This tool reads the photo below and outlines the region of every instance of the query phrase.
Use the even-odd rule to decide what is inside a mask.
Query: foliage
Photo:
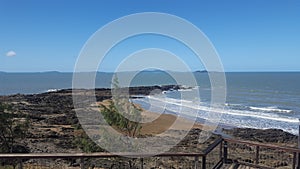
[[[5,153],[10,153],[17,152],[19,151],[17,147],[18,146],[16,141],[19,139],[25,138],[29,127],[29,123],[27,118],[23,119],[21,114],[14,113],[12,107],[12,106],[6,104],[0,103],[0,152]]]
[[[80,149],[84,152],[86,153],[97,152],[103,152],[103,149],[94,142],[89,137],[82,128],[83,127],[79,124],[76,124],[77,127],[75,128],[76,132],[74,142],[73,140],[73,145],[74,145]]]
[[[103,152],[103,149],[94,142],[86,135],[83,136],[75,139],[75,143],[79,149],[80,148],[83,152],[87,153],[96,152]]]
[[[101,105],[101,112],[105,119],[108,124],[116,127],[123,132],[125,132],[127,136],[134,137],[135,137],[139,134],[141,127],[139,121],[141,121],[141,110],[137,106],[130,102],[128,97],[125,92],[125,88],[121,88],[119,87],[119,83],[117,78],[118,77],[114,78],[113,87],[113,101],[110,101],[108,106]]]

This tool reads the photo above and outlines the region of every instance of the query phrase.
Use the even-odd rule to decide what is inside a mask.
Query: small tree
[[[135,137],[139,134],[141,127],[140,123],[139,122],[141,119],[141,109],[140,109],[135,105],[128,100],[129,99],[124,93],[125,88],[120,88],[117,76],[116,75],[113,81],[113,97],[108,106],[101,105],[102,110],[101,112],[108,124],[116,127],[122,131],[126,133],[126,135],[131,137]]]
[[[138,122],[141,118],[141,110],[134,105],[132,104],[131,106],[133,107],[129,107],[127,111],[121,112],[116,108],[115,104],[111,101],[110,102],[108,106],[101,105],[101,112],[104,117],[104,118],[108,124],[114,126],[120,130],[126,133],[126,135],[131,137],[135,137],[139,134],[141,127],[140,123]],[[128,117],[131,119],[133,119],[133,121],[129,120]],[[128,116],[127,114],[125,118],[125,113],[128,113]]]

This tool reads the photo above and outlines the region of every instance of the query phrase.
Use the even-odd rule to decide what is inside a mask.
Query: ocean
[[[300,116],[300,72],[282,72],[262,73],[256,72],[254,73],[226,73],[227,89],[227,96],[225,108],[222,112],[221,124],[232,126],[264,129],[269,128],[277,128],[298,135],[299,122]],[[194,86],[190,89],[175,91],[168,91],[158,95],[149,96],[133,100],[134,102],[139,103],[144,109],[149,109],[150,103],[158,103],[151,105],[151,110],[161,110],[163,107],[167,112],[176,113],[182,107],[186,107],[185,111],[190,111],[190,114],[198,112],[199,121],[204,120],[208,117],[207,111],[211,100],[211,88],[209,79],[206,72],[200,72],[195,73],[198,85]],[[72,88],[72,73],[47,72],[43,73],[8,73],[0,72],[0,95],[25,94],[32,94],[58,90],[61,89]],[[146,71],[137,74],[131,82],[131,86],[138,86],[161,85],[176,84],[176,81],[169,75],[163,72],[157,71]],[[94,83],[97,88],[111,88],[112,73],[98,73]],[[191,100],[182,100],[180,97],[182,93],[188,94],[194,90],[199,90],[200,94],[200,106],[193,106]],[[184,79],[186,73],[177,73]],[[187,80],[185,86],[190,86]],[[125,72],[122,77],[127,77]],[[218,111],[217,109],[212,111]]]

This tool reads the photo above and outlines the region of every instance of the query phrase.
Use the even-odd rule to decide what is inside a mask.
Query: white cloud
[[[16,56],[16,52],[14,51],[10,51],[6,53],[6,56],[11,57]]]

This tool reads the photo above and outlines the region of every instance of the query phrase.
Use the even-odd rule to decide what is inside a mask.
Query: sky
[[[67,0],[18,0],[0,0],[0,71],[11,72],[36,72],[51,71],[72,72],[80,52],[88,39],[99,29],[105,25],[121,17],[135,13],[148,12],[158,12],[172,14],[189,21],[201,30],[209,39],[218,53],[225,71],[229,72],[252,71],[300,71],[300,1],[296,0],[208,0],[187,0],[183,1],[175,0],[98,0],[91,1]],[[192,70],[204,70],[203,64],[181,44],[167,37],[151,35],[146,35],[142,37],[137,37],[128,40],[125,45],[120,44],[120,50],[111,51],[99,66],[99,70],[108,71],[114,71],[120,62],[134,51],[146,48],[159,48],[167,50],[179,55]],[[145,62],[149,61],[150,57],[145,57]]]

